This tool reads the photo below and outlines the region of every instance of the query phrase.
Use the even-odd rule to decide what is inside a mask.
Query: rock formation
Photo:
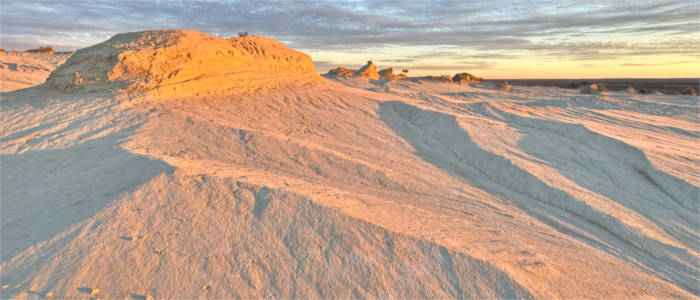
[[[395,74],[393,68],[389,68],[381,70],[378,73],[380,79],[385,80],[402,79],[408,77],[404,74]]]
[[[452,76],[449,75],[433,76],[409,77],[404,74],[395,74],[393,68],[389,68],[383,69],[377,72],[377,68],[371,60],[359,70],[349,69],[341,66],[330,70],[325,75],[335,76],[354,77],[366,77],[372,79],[390,80],[399,79],[410,79],[414,81],[431,81],[447,83],[453,83],[467,85],[471,82],[483,82],[484,79],[469,73],[459,73]]]
[[[451,83],[453,82],[450,75],[444,75],[440,76],[430,76],[414,77],[410,77],[410,79],[412,79],[416,81],[430,81],[446,83]]]
[[[479,82],[483,82],[483,78],[481,78],[465,72],[466,73],[460,73],[456,74],[452,77],[452,81],[455,83],[465,85],[469,85],[470,82],[475,82],[473,81]]]
[[[689,88],[684,91],[683,92],[684,95],[687,95],[696,96],[697,94],[696,90],[693,88]]]
[[[379,74],[376,67],[370,59],[367,64],[362,67],[358,70],[353,70],[343,67],[342,66],[328,71],[327,75],[339,76],[352,77],[366,77],[372,79],[379,79]]]
[[[640,88],[638,91],[639,94],[646,94],[644,95],[650,94],[654,94],[655,92],[655,90],[646,88]]]
[[[513,90],[510,86],[508,82],[506,80],[505,82],[499,83],[497,85],[498,88],[507,92],[512,92]]]
[[[358,70],[358,72],[357,76],[366,77],[370,78],[371,79],[379,79],[379,75],[376,67],[371,60],[367,62],[367,64],[362,67]]]
[[[25,50],[26,53],[50,53],[48,54],[54,53],[54,51],[52,47],[46,46],[47,47],[42,47],[31,49]]]
[[[216,93],[233,90],[248,90],[264,85],[282,85],[294,81],[307,81],[318,77],[310,57],[303,53],[293,50],[278,42],[264,37],[253,36],[224,39],[196,31],[174,30],[159,30],[119,34],[104,42],[78,51],[52,73],[46,81],[48,87],[57,90],[74,93],[104,90],[120,90],[145,92],[162,96],[184,96]]]
[[[340,76],[344,76],[348,77],[355,76],[356,72],[350,69],[341,66],[334,69],[329,70],[327,74],[329,75]]]
[[[580,92],[584,94],[595,94],[608,93],[608,89],[604,86],[599,84],[594,83],[589,85],[582,88]]]

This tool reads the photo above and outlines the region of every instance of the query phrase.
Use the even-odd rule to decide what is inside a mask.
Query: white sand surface
[[[697,97],[617,93],[584,95],[573,89],[516,87],[509,94],[487,83],[470,85],[361,78],[324,79],[309,71],[306,56],[262,37],[221,39],[194,32],[163,31],[120,35],[103,44],[80,50],[52,75],[51,83],[2,95],[1,124],[1,251],[0,282],[2,298],[42,298],[48,293],[59,298],[375,298],[698,298],[699,261],[699,121]],[[203,47],[186,61],[210,61],[206,67],[181,69],[150,57],[175,54],[193,43]],[[99,68],[79,69],[84,60],[113,57]],[[223,48],[242,64],[226,58],[212,59]]]
[[[0,92],[7,92],[26,88],[37,85],[44,82],[50,72],[63,63],[72,53],[36,53],[14,52],[9,51],[7,52],[0,52]]]

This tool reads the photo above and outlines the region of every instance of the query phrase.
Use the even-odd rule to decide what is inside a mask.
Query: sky
[[[237,36],[239,31],[270,37],[311,56],[319,72],[324,73],[330,68],[341,66],[356,68],[372,59],[379,68],[409,69],[409,76],[450,74],[468,72],[487,78],[700,78],[700,0],[577,1],[431,1],[427,0],[267,1],[261,0],[243,1],[63,1],[34,1],[0,0],[0,48],[20,50],[48,45],[58,50],[73,50],[99,43],[118,33],[159,29],[192,29],[223,37]]]

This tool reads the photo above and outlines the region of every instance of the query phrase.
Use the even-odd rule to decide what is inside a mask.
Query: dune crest
[[[160,30],[119,34],[102,43],[79,50],[49,76],[47,82],[48,88],[69,92],[86,92],[102,90],[120,90],[144,92],[161,96],[181,96],[209,94],[234,90],[248,90],[264,86],[277,86],[296,81],[304,82],[318,78],[310,57],[303,53],[290,49],[283,44],[268,38],[257,36],[238,37],[226,39],[191,30]]]

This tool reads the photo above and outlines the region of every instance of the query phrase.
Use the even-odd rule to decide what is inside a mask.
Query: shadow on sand
[[[1,210],[1,223],[2,261],[5,262],[29,247],[45,240],[49,239],[97,213],[122,194],[130,192],[163,172],[170,172],[174,169],[165,163],[130,153],[120,147],[119,139],[126,136],[126,129],[120,132],[84,142],[66,149],[34,151],[29,151],[21,154],[1,155],[2,175],[0,179]]]
[[[686,250],[661,243],[621,223],[617,218],[592,208],[588,204],[573,197],[564,191],[548,185],[503,157],[483,149],[471,140],[470,136],[459,124],[454,116],[434,111],[426,110],[398,101],[381,102],[379,112],[381,120],[416,149],[416,154],[422,159],[449,173],[454,175],[485,191],[510,201],[520,209],[560,232],[622,259],[645,270],[651,269],[662,278],[698,296],[696,281],[698,266],[695,257]],[[654,180],[669,181],[678,183],[659,174],[650,165],[640,170]],[[593,139],[575,142],[584,144],[600,142],[602,138],[583,134],[582,139]],[[693,199],[685,199],[678,205],[687,206]],[[688,196],[685,191],[675,197]],[[631,150],[623,148],[623,155]],[[624,193],[615,196],[627,197]],[[548,144],[557,145],[549,141],[544,141]],[[612,198],[615,202],[621,199]],[[616,165],[610,168],[621,167]]]

